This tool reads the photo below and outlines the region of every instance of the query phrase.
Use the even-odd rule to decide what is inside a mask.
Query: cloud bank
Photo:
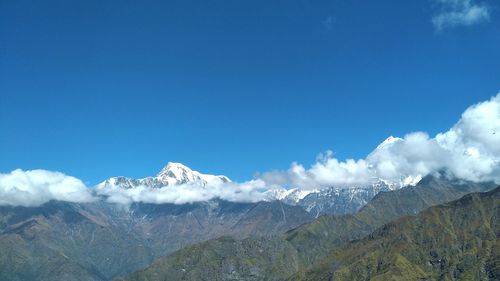
[[[94,199],[89,190],[82,181],[74,177],[68,176],[62,173],[43,170],[37,170],[25,171],[18,169],[6,174],[0,174],[0,205],[23,206],[27,207],[40,205],[51,200],[58,200],[72,202],[90,202]]]
[[[334,158],[331,150],[319,155],[315,164],[307,169],[300,163],[292,163],[288,170],[266,172],[249,181],[241,183],[230,182],[224,183],[168,185],[162,188],[153,188],[142,186],[131,188],[110,187],[92,190],[86,187],[81,180],[61,173],[42,170],[23,171],[18,169],[6,174],[0,174],[0,205],[31,206],[38,206],[50,200],[57,200],[73,202],[90,202],[104,196],[109,203],[129,204],[133,202],[182,204],[209,200],[217,198],[230,201],[243,202],[255,202],[264,199],[266,190],[284,186],[306,190],[333,186],[350,187],[367,185],[381,179],[396,185],[405,185],[414,183],[426,175],[442,171],[461,179],[473,181],[494,181],[500,184],[500,93],[487,101],[476,104],[466,109],[456,124],[448,130],[433,137],[423,132],[412,132],[401,138],[391,137],[384,141],[364,159],[350,159],[343,161]]]
[[[489,20],[490,16],[490,11],[489,7],[483,4],[477,4],[472,1],[474,0],[434,0],[440,7],[440,12],[432,18],[432,22],[438,31],[442,30],[448,27],[463,26],[468,26],[480,23]]]
[[[332,157],[331,150],[320,156],[318,161],[308,169],[298,163],[293,163],[287,171],[276,171],[264,173],[259,176],[269,186],[278,186],[283,185],[305,189],[315,189],[319,187],[336,186],[352,186],[369,184],[379,179],[385,180],[394,184],[405,185],[412,183],[426,175],[444,170],[457,178],[473,181],[494,181],[500,184],[500,93],[489,100],[469,107],[462,115],[459,121],[450,129],[431,138],[425,132],[416,132],[408,134],[402,138],[390,137],[373,151],[365,159],[341,161]]]
[[[114,186],[107,186],[97,191],[99,195],[104,196],[108,202],[127,205],[134,202],[151,203],[159,204],[164,203],[182,204],[206,201],[217,198],[234,202],[256,202],[264,200],[264,193],[265,183],[258,179],[242,183],[226,183],[212,184],[205,186],[196,183],[167,186],[160,188],[151,188],[146,186],[142,186],[126,189]]]

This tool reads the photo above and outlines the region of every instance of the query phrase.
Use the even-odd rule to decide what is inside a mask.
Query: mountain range
[[[398,189],[406,185],[415,185],[418,181],[405,183],[401,182],[393,183],[380,179],[374,179],[372,183],[363,185],[341,186],[333,186],[309,190],[305,190],[298,188],[274,188],[264,192],[264,196],[262,201],[272,201],[279,200],[286,204],[301,207],[315,217],[327,214],[346,214],[355,213],[377,194],[381,191],[386,191]],[[227,176],[205,174],[195,171],[180,163],[169,162],[157,175],[139,179],[130,178],[122,176],[109,178],[96,186],[96,190],[101,191],[108,189],[132,189],[136,188],[159,189],[171,187],[176,185],[187,184],[200,186],[209,189],[214,186],[232,182]],[[396,138],[386,140],[382,145],[388,145],[398,140]]]
[[[414,216],[426,208],[454,200],[471,192],[487,191],[495,186],[491,183],[480,184],[451,180],[441,177],[427,176],[415,187],[408,187],[393,191],[381,192],[356,214],[336,216],[322,216],[312,222],[289,231],[279,237],[269,238],[250,238],[243,240],[226,237],[183,248],[169,256],[160,259],[149,267],[130,276],[127,280],[284,280],[290,278],[309,278],[309,271],[330,261],[331,253],[369,235],[393,220],[407,216]],[[488,221],[495,221],[496,216]],[[414,280],[412,279],[394,279],[398,280]],[[498,199],[495,204],[498,210]],[[497,190],[490,194],[498,194]]]
[[[329,276],[322,266],[327,263],[334,253],[352,241],[365,237],[383,225],[403,216],[414,216],[426,208],[454,200],[471,192],[487,191],[494,187],[492,183],[477,183],[461,181],[442,175],[427,176],[417,184],[404,187],[379,180],[367,186],[330,187],[307,191],[299,189],[275,189],[266,192],[264,200],[257,202],[236,202],[219,199],[182,204],[133,202],[125,205],[108,202],[105,190],[157,190],[173,188],[181,185],[194,186],[209,189],[216,185],[232,184],[228,177],[202,174],[179,163],[168,163],[156,176],[139,179],[113,177],[96,186],[95,192],[101,200],[88,203],[74,203],[52,200],[38,207],[0,206],[0,280],[91,280],[102,281],[130,275],[130,280],[283,280],[289,278],[308,278],[319,272],[325,276]]]
[[[38,207],[0,207],[0,247],[3,251],[0,255],[0,280],[109,280],[119,275],[125,275],[148,265],[155,259],[190,244],[226,235],[230,235],[242,238],[278,234],[309,221],[313,218],[299,206],[290,206],[277,201],[271,202],[241,203],[213,200],[214,201],[180,205],[170,204],[150,204],[136,203],[126,207],[103,202],[80,204],[57,201],[52,201]]]
[[[500,274],[500,198],[500,186],[490,192],[469,194],[456,201],[429,208],[415,216],[406,216],[383,225],[362,239],[353,241],[329,252],[327,256],[310,268],[295,274],[290,280],[453,280],[500,280]]]

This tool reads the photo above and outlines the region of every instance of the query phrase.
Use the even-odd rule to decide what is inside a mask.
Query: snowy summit
[[[188,167],[180,163],[169,162],[156,176],[152,177],[152,176],[140,179],[136,179],[120,176],[110,178],[97,185],[96,189],[101,189],[105,187],[118,187],[127,189],[142,186],[153,188],[161,188],[167,186],[186,184],[197,184],[203,186],[210,184],[214,184],[227,183],[232,181],[227,177],[222,175],[217,175],[203,174],[197,171],[193,171]]]

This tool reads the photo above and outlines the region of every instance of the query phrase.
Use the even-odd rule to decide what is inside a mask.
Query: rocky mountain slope
[[[273,201],[278,200],[289,205],[299,206],[316,217],[327,214],[331,215],[336,214],[351,214],[356,212],[381,191],[386,191],[398,189],[407,184],[414,184],[419,181],[403,183],[405,182],[392,183],[378,179],[374,179],[374,182],[370,184],[351,186],[328,187],[320,189],[304,190],[297,188],[288,189],[282,188],[277,188],[269,190],[265,192],[264,201]],[[193,170],[182,164],[169,162],[156,176],[137,179],[122,177],[113,177],[97,185],[97,190],[105,191],[107,189],[131,189],[143,187],[151,189],[159,189],[182,184],[190,184],[199,185],[208,188],[215,185],[231,182],[227,176],[203,174]]]
[[[353,242],[333,251],[313,268],[295,275],[291,280],[500,280],[500,186],[491,192],[470,194],[450,203],[427,209],[415,217],[404,217],[382,226],[369,235],[360,240]]]
[[[100,280],[110,280],[118,275],[122,276],[145,267],[155,259],[190,244],[226,235],[231,235],[240,239],[248,237],[265,236],[278,234],[311,220],[310,215],[299,207],[286,205],[280,202],[238,203],[216,200],[208,202],[181,205],[167,204],[133,204],[127,208],[103,202],[81,204],[53,201],[38,207],[0,207],[0,280]]]
[[[155,260],[164,268],[178,269],[186,253],[200,256],[181,266],[185,269],[178,278],[185,278],[185,272],[194,280],[200,277],[243,280],[260,280],[264,278],[288,278],[294,273],[307,269],[328,256],[331,251],[352,240],[361,238],[386,222],[403,215],[413,215],[428,207],[455,199],[470,192],[487,190],[491,185],[455,181],[429,176],[421,181],[417,186],[393,190],[386,184],[373,185],[371,189],[363,188],[332,188],[310,192],[298,190],[289,190],[281,194],[281,200],[271,200],[254,203],[231,202],[218,199],[186,204],[154,204],[134,202],[125,205],[108,203],[104,195],[98,202],[81,204],[53,201],[37,207],[0,206],[0,280],[110,280],[118,276],[124,276],[149,265]],[[230,181],[227,177],[201,174],[177,163],[170,163],[156,176],[142,179],[112,178],[97,186],[97,192],[108,189],[139,190],[155,190],[180,185],[211,188],[212,184],[219,185]],[[154,272],[155,280],[166,274],[171,277],[173,272],[157,270],[154,264],[147,272]],[[355,215],[333,216],[321,216],[310,224],[306,224],[322,213],[350,213],[360,209]],[[191,244],[211,240],[191,248]],[[161,258],[183,248],[168,258]],[[221,258],[225,264],[216,264]],[[226,237],[219,240],[212,240],[222,236]],[[204,270],[197,270],[201,265]]]
[[[302,190],[298,188],[286,189],[285,188],[267,190],[265,198],[267,201],[278,200],[290,205],[300,206],[316,218],[322,215],[338,215],[355,213],[358,211],[377,194],[382,191],[390,191],[404,187],[402,183],[390,183],[379,179],[370,184],[362,185],[328,187],[319,189],[307,190]]]
[[[494,184],[476,184],[468,182],[451,181],[444,178],[437,178],[430,176],[423,180],[416,186],[388,192],[381,192],[356,214],[344,216],[322,216],[311,223],[306,224],[288,232],[284,236],[267,239],[248,239],[240,241],[229,238],[218,239],[182,249],[169,256],[162,258],[146,269],[132,275],[128,280],[282,280],[290,277],[294,274],[315,266],[329,256],[331,252],[351,241],[364,237],[385,223],[402,216],[413,215],[430,206],[454,200],[470,192],[485,191],[493,188]]]
[[[298,201],[296,205],[300,206],[317,218],[322,215],[336,215],[351,214],[355,213],[364,206],[381,191],[389,191],[397,188],[380,181],[370,185],[358,187],[347,187],[341,188],[337,187],[333,187],[322,189],[317,192],[311,193],[306,196],[302,199]]]

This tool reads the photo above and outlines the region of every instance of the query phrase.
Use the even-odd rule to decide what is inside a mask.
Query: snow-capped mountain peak
[[[395,143],[403,140],[402,138],[391,136],[388,137],[388,138],[384,140],[381,144],[378,145],[376,149],[381,149],[385,147],[387,147]]]
[[[205,174],[195,171],[180,163],[168,162],[166,166],[154,177],[148,177],[140,179],[127,178],[122,176],[118,177],[113,177],[97,185],[98,190],[105,187],[115,187],[128,189],[140,186],[151,188],[161,188],[168,186],[186,184],[196,184],[204,186],[211,184],[218,184],[230,182],[232,181],[227,177],[222,175],[215,175]]]
[[[230,181],[227,177],[223,176],[219,176],[204,174],[192,170],[188,167],[180,163],[168,162],[168,164],[157,174],[156,178],[169,185],[183,184],[190,183],[200,183],[203,185],[210,183],[222,182],[226,182]]]
[[[371,183],[363,185],[358,185],[334,186],[313,190],[303,190],[296,188],[291,189],[277,188],[266,191],[265,201],[279,200],[290,205],[297,205],[302,207],[307,211],[316,216],[327,214],[344,214],[353,213],[357,211],[361,208],[377,194],[382,191],[388,191],[398,189],[408,185],[414,185],[420,181],[421,177],[403,177],[400,182],[393,182],[377,178],[374,178]]]
[[[162,168],[160,172],[155,176],[158,177],[162,177],[167,176],[174,177],[178,177],[183,174],[188,174],[193,173],[193,170],[186,166],[181,163],[172,162],[168,162],[166,166]]]
[[[296,204],[305,197],[310,194],[313,193],[319,192],[320,191],[316,189],[312,190],[302,190],[298,188],[287,189],[283,188],[278,188],[276,189],[271,189],[267,191],[266,192],[265,196],[266,200],[270,201],[277,200],[283,201],[290,204],[294,205]]]

